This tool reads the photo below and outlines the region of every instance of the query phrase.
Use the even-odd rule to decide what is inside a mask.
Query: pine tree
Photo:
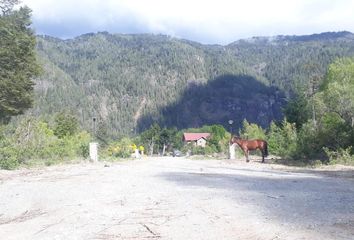
[[[18,10],[13,10],[13,6],[18,2],[11,0],[2,0],[0,3],[0,8],[2,12],[0,16],[0,122],[5,123],[13,116],[21,114],[27,109],[31,107],[33,102],[33,88],[34,84],[32,79],[39,74],[40,70],[39,66],[36,61],[35,44],[35,37],[30,27],[31,22],[30,18],[31,14],[31,10],[27,7],[22,7]]]

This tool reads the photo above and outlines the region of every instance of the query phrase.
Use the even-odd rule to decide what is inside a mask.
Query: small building
[[[210,136],[210,133],[184,133],[183,136],[183,141],[189,144],[194,144],[194,146],[198,146],[205,147],[206,145],[207,140]]]

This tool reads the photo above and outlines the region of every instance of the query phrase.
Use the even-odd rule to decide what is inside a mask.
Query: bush
[[[89,153],[89,143],[91,139],[90,135],[86,132],[81,132],[71,136],[67,136],[62,139],[63,144],[62,145],[62,151],[63,157],[71,157],[71,158],[80,156],[85,158],[88,157]]]
[[[17,157],[17,152],[14,148],[8,147],[0,147],[0,169],[12,170],[17,168],[19,166],[18,155]]]
[[[63,112],[56,115],[55,119],[54,134],[59,138],[63,138],[66,136],[71,136],[75,134],[78,130],[78,125],[79,127],[78,121],[75,116],[72,115],[67,113],[66,113]]]
[[[342,149],[347,149],[351,147],[351,129],[339,115],[335,113],[326,113],[320,117],[315,125],[311,120],[304,124],[299,132],[298,137],[298,145],[297,149],[296,156],[307,159],[314,159],[318,158],[325,162],[330,161],[329,156],[331,156],[333,161],[335,155],[341,153],[345,155]],[[324,150],[327,149],[327,152]]]
[[[347,125],[345,121],[338,114],[334,113],[325,113],[320,120],[318,125],[318,136],[321,146],[325,146],[331,149],[337,149],[349,147],[351,138],[350,130],[350,125]]]
[[[81,156],[85,159],[87,159],[89,156],[89,143],[81,143],[79,146],[79,151]]]
[[[200,146],[195,146],[191,148],[191,154],[194,155],[205,155],[205,148]]]
[[[5,131],[9,129],[7,129],[3,126],[0,125],[0,169],[4,169],[11,170],[17,168],[19,164],[17,155],[18,155],[17,151],[12,147],[11,148],[11,143],[10,139],[6,137]]]
[[[89,144],[91,137],[87,132],[81,132],[70,135],[65,135],[61,138],[58,138],[46,122],[40,121],[34,118],[24,118],[11,133],[11,126],[3,127],[7,129],[7,134],[3,129],[0,133],[0,162],[1,168],[12,169],[16,168],[21,164],[33,164],[35,165],[44,163],[48,165],[61,162],[65,159],[70,159],[80,157],[86,158],[89,153]]]
[[[308,121],[307,123],[303,124],[303,125],[298,134],[297,149],[295,155],[294,153],[294,158],[307,159],[313,159],[320,158],[320,152],[323,152],[321,144],[318,137],[318,132],[312,121]]]
[[[352,147],[349,147],[345,149],[340,148],[336,151],[332,151],[325,147],[324,146],[324,150],[329,160],[329,164],[339,164],[350,165],[354,165],[354,155],[351,155]]]
[[[122,158],[129,158],[133,152],[133,147],[132,149],[133,142],[128,138],[122,138],[122,139],[109,145],[105,152],[109,157]]]
[[[245,119],[243,122],[243,126],[240,132],[240,134],[241,138],[248,139],[266,139],[266,135],[264,130],[259,126],[257,124],[251,123],[250,123]]]
[[[298,140],[295,124],[293,124],[289,123],[285,118],[280,125],[277,125],[273,122],[271,123],[269,131],[267,135],[267,137],[269,148],[269,152],[270,152],[275,155],[286,158],[290,158],[294,156],[296,154],[297,148],[297,138]]]

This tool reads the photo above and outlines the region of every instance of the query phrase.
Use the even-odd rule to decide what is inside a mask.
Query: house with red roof
[[[205,147],[207,142],[207,139],[210,138],[210,133],[184,133],[183,136],[183,141],[189,144],[194,144],[194,146],[198,146]]]

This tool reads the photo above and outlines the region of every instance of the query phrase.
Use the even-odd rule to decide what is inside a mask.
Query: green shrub
[[[211,155],[215,153],[219,153],[222,151],[219,151],[215,145],[206,145],[204,149],[204,154],[209,155]]]
[[[54,134],[59,138],[63,138],[67,136],[71,136],[75,134],[78,130],[78,125],[79,127],[78,121],[75,116],[72,115],[67,113],[62,112],[58,114],[57,114],[55,118]]]
[[[286,158],[290,158],[295,155],[298,148],[297,143],[298,138],[296,129],[295,124],[289,123],[285,118],[279,126],[273,122],[271,123],[269,131],[267,135],[267,139],[269,148],[269,151],[271,154]]]
[[[194,155],[205,155],[205,148],[200,146],[195,146],[191,148],[191,154]]]
[[[334,161],[333,154],[342,153],[344,154],[343,149],[347,149],[351,147],[351,129],[339,115],[335,113],[326,113],[317,120],[316,124],[311,120],[304,124],[300,130],[298,136],[298,143],[297,150],[295,156],[299,158],[308,159],[321,159],[325,162],[330,161]],[[332,160],[328,158],[331,156]],[[324,150],[327,149],[327,152]]]
[[[354,165],[354,155],[351,155],[352,147],[349,147],[345,149],[341,148],[335,151],[331,151],[331,150],[325,147],[324,146],[324,150],[329,160],[329,164],[339,164],[350,165]]]
[[[12,170],[15,169],[19,166],[18,155],[16,149],[9,147],[0,147],[0,169]]]
[[[325,113],[321,118],[318,125],[318,136],[321,146],[327,147],[331,149],[337,149],[349,147],[351,138],[350,131],[350,125],[346,124],[343,118],[342,118],[336,113]]]
[[[105,152],[109,157],[120,158],[129,158],[133,152],[133,147],[132,149],[133,144],[132,140],[128,138],[122,138],[121,140],[114,142],[109,145],[105,151]]]
[[[10,170],[15,169],[17,168],[19,164],[18,157],[18,151],[12,147],[12,143],[10,138],[7,137],[5,132],[8,130],[5,126],[1,125],[0,126],[0,169],[5,169]]]
[[[322,149],[322,147],[320,141],[318,137],[318,133],[312,121],[308,121],[307,123],[303,124],[303,125],[298,134],[297,149],[295,155],[294,153],[294,158],[307,159],[315,159],[320,157],[320,153]]]
[[[75,158],[82,157],[87,158],[89,154],[89,144],[91,137],[88,133],[84,131],[71,134],[63,134],[60,138],[54,134],[54,130],[50,128],[49,124],[45,122],[32,117],[25,117],[16,126],[14,125],[0,126],[0,168],[9,169],[13,169],[17,167],[21,164],[40,165],[44,164],[49,165],[59,163],[65,160],[71,160]]]
[[[89,157],[89,143],[81,143],[79,146],[79,151],[81,156],[85,159]]]
[[[266,139],[266,135],[264,130],[259,126],[258,125],[253,123],[249,123],[245,118],[243,121],[243,126],[240,132],[240,134],[241,138],[248,139]]]

